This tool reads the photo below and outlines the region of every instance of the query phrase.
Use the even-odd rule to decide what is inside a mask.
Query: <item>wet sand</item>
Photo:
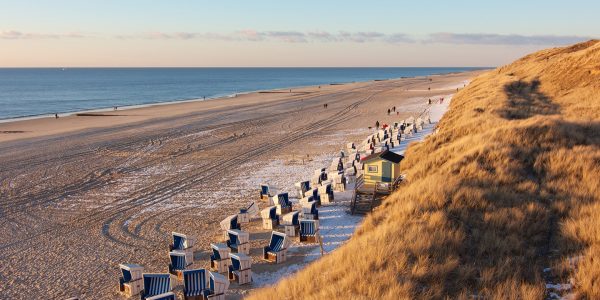
[[[36,119],[0,124],[0,278],[5,284],[0,285],[0,298],[20,299],[81,297],[86,299],[117,298],[118,263],[141,263],[147,272],[166,272],[168,263],[167,251],[171,230],[198,237],[194,267],[207,267],[210,243],[221,240],[219,221],[256,199],[260,182],[270,182],[283,191],[291,191],[293,182],[307,177],[309,172],[328,163],[330,158],[348,142],[363,140],[376,121],[389,123],[421,112],[430,97],[438,97],[455,92],[458,85],[481,72],[448,75],[301,88],[275,93],[251,93],[233,98],[155,106],[137,109],[102,112],[102,116],[94,115]],[[269,234],[258,231],[258,222],[253,222],[252,254],[256,257]],[[386,110],[394,105],[399,115],[388,115]]]

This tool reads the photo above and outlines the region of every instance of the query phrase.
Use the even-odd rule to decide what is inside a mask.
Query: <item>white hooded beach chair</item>
[[[302,204],[302,219],[318,220],[318,211],[316,207],[316,201],[312,201],[312,202]]]
[[[320,232],[318,226],[319,226],[317,221],[315,220],[300,220],[300,240],[301,242],[305,242],[314,243],[319,242],[320,236]]]
[[[261,184],[260,187],[260,199],[263,200],[267,200],[275,194],[277,194],[276,193],[273,188],[266,184]]]
[[[322,205],[323,204],[328,204],[333,202],[334,200],[334,194],[332,186],[332,184],[325,184],[327,185],[320,186],[318,189],[319,197]]]
[[[135,264],[118,264],[122,275],[119,279],[119,291],[127,297],[131,297],[137,295],[142,291],[143,287],[143,283],[142,274],[144,269],[143,266]]]
[[[230,260],[229,257],[231,250],[225,243],[211,243],[212,253],[210,257],[211,266],[211,270],[221,273],[227,272]]]
[[[193,261],[193,248],[197,239],[183,234],[175,232],[172,232],[172,243],[169,248],[169,251],[178,251],[186,253],[186,257],[187,261]]]
[[[194,262],[192,261],[188,261],[187,256],[186,258],[186,253],[182,251],[171,251],[170,253],[169,251],[170,263],[168,269],[169,267],[169,273],[175,275],[179,280],[183,280],[182,271],[184,270],[190,265]]]
[[[261,211],[261,217],[263,221],[263,229],[271,229],[271,230],[275,228],[279,225],[279,222],[277,214],[277,210],[276,206],[269,206]]]
[[[305,197],[305,195],[304,193],[310,189],[310,181],[301,181],[303,182],[299,182],[295,183],[295,186],[298,192],[299,196],[299,198]]]
[[[220,226],[224,232],[224,236],[227,237],[227,231],[231,229],[236,229],[241,230],[241,225],[238,221],[238,216],[237,214],[226,217],[223,221],[220,222]]]
[[[228,239],[226,242],[227,246],[231,249],[231,252],[236,253],[240,253],[249,254],[250,250],[249,237],[249,233],[239,230],[234,229],[227,231],[228,235]]]
[[[293,237],[298,235],[299,227],[299,211],[294,211],[287,214],[282,217],[285,230],[285,234],[288,236]]]
[[[287,250],[289,246],[290,242],[286,234],[281,232],[273,231],[270,240],[269,245],[263,248],[263,258],[268,261],[278,264],[286,261],[287,257]]]
[[[279,193],[273,197],[273,201],[275,206],[276,206],[276,214],[280,216],[291,211],[292,209],[292,204],[289,200],[289,198],[288,193]]]
[[[252,218],[258,215],[259,211],[259,208],[257,203],[253,201],[247,208],[242,209],[241,208],[239,213],[238,214],[237,222],[241,224],[249,223]]]
[[[211,272],[204,269],[196,269],[192,270],[187,270],[183,272],[184,282],[183,292],[185,300],[204,300],[208,299],[223,300],[225,299],[225,293],[229,286],[229,282],[226,277],[220,274]]]
[[[239,285],[250,283],[252,280],[251,262],[251,258],[247,255],[243,254],[231,254],[231,263],[229,267],[228,276],[230,281],[237,281]]]
[[[170,297],[169,293],[172,291],[171,274],[153,274],[147,273],[143,275],[143,291],[140,293],[141,299],[148,299],[146,300],[155,299],[162,299],[162,297]]]

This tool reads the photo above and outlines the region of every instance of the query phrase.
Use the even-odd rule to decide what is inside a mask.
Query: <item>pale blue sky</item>
[[[506,63],[533,50],[571,43],[600,35],[600,1],[451,1],[212,1],[71,0],[0,1],[0,66],[249,66],[463,66],[491,66]]]

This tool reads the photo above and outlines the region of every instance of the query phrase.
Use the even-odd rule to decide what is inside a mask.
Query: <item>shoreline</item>
[[[177,100],[170,100],[155,102],[119,106],[117,111],[124,110],[129,110],[157,106],[195,102],[208,101],[234,98],[239,95],[243,95],[255,93],[261,93],[276,92],[282,90],[310,88],[318,86],[320,85],[308,85],[306,86],[290,86],[271,89],[253,90],[231,93],[223,95],[216,95],[204,98],[196,98]],[[4,118],[0,118],[0,124],[48,118],[55,118],[53,114],[58,114],[59,117],[66,117],[84,113],[89,113],[110,112],[114,111],[114,107],[100,107],[89,109],[48,113]],[[394,80],[424,78],[436,76],[450,75],[454,75],[471,72],[484,71],[484,69],[479,70],[471,70],[459,72],[437,73],[425,76],[414,76],[391,78],[380,78],[363,81],[339,82],[322,83],[320,86],[336,85],[344,85],[358,83],[378,82]]]

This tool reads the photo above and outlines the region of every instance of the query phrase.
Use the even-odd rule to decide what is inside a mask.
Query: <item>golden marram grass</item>
[[[347,244],[291,277],[251,295],[253,299],[332,298],[364,299],[449,298],[541,299],[547,296],[546,283],[571,283],[573,296],[592,299],[600,296],[600,157],[600,41],[590,41],[569,47],[545,50],[527,56],[511,64],[481,75],[466,88],[456,94],[447,113],[439,124],[439,132],[422,143],[409,148],[400,168],[408,174],[408,181],[365,221],[356,234]]]

